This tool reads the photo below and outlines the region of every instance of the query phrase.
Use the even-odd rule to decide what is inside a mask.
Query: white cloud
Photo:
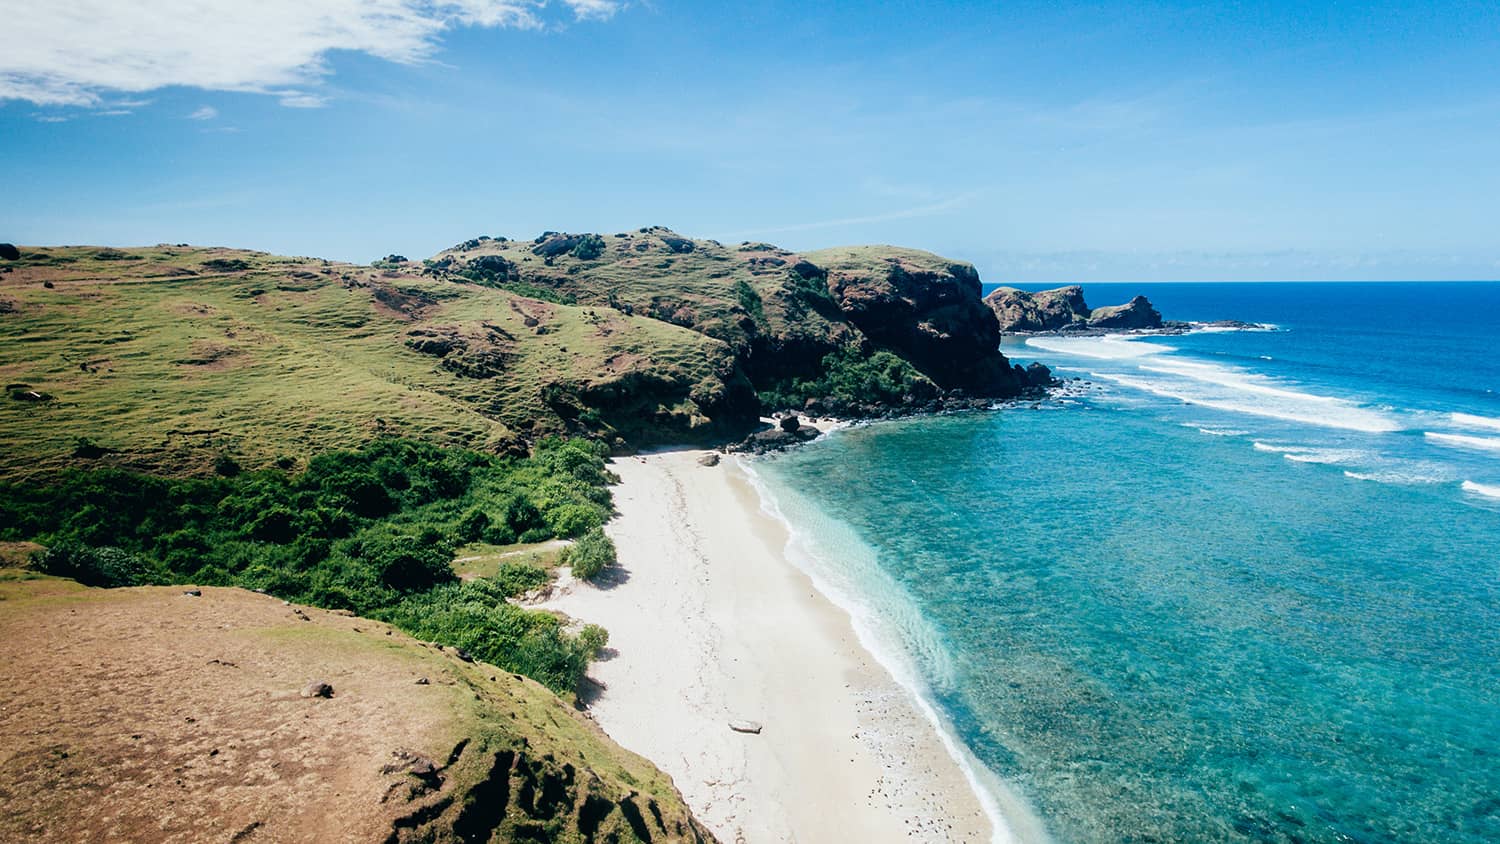
[[[566,5],[572,8],[577,18],[581,20],[593,19],[598,20],[611,18],[623,6],[623,2],[615,2],[615,0],[566,0]]]
[[[538,29],[546,25],[543,0],[189,0],[0,0],[0,20],[6,21],[4,50],[0,50],[0,100],[25,100],[40,105],[100,106],[105,92],[142,92],[173,85],[225,91],[275,93],[289,107],[318,107],[324,99],[301,89],[317,85],[330,71],[325,57],[332,50],[358,51],[393,62],[414,63],[431,56],[443,31],[460,26]],[[577,19],[609,18],[624,5],[616,0],[561,0]]]
[[[203,121],[212,120],[218,116],[218,110],[211,106],[203,106],[192,113],[188,115],[188,119]]]

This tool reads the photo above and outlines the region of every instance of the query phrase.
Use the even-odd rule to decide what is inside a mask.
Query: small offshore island
[[[4,837],[312,838],[327,832],[377,840],[771,841],[1044,838],[1038,822],[938,727],[938,715],[875,660],[844,613],[785,557],[786,529],[766,513],[749,466],[705,447],[766,451],[810,436],[797,415],[852,420],[981,408],[1041,392],[1054,381],[1045,366],[1013,366],[1000,351],[1000,325],[971,265],[910,249],[864,246],[795,254],[764,243],[717,244],[655,227],[611,235],[546,233],[530,241],[477,237],[421,262],[394,255],[368,266],[218,248],[13,247],[0,256],[0,329],[6,385],[0,418],[0,551],[5,552],[0,617],[7,687],[25,690],[0,717],[11,756],[0,789],[12,796],[47,783],[0,822]]]

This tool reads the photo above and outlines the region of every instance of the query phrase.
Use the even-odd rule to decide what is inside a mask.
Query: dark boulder
[[[795,415],[790,415],[783,418],[779,421],[779,426],[781,430],[790,433],[796,433],[801,424],[800,419]]]
[[[1031,292],[1003,286],[986,296],[984,301],[996,315],[1001,331],[1029,333],[1066,330],[1073,326],[1080,326],[1087,322],[1090,312],[1079,286],[1069,286],[1050,290]]]
[[[1055,381],[1050,369],[1040,362],[1033,362],[1026,367],[1025,371],[1028,383],[1033,387],[1045,387],[1053,385]]]
[[[1102,307],[1093,310],[1088,322],[1089,328],[1119,329],[1124,330],[1155,329],[1162,327],[1162,317],[1146,297],[1137,295],[1124,305]]]
[[[0,243],[0,259],[13,261],[21,259],[20,252],[16,246],[10,243]]]

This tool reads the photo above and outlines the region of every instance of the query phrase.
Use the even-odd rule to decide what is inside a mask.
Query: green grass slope
[[[713,436],[719,409],[734,389],[734,357],[726,344],[676,325],[607,308],[553,304],[487,286],[423,277],[418,264],[366,267],[232,250],[161,247],[127,250],[71,247],[27,250],[0,278],[0,442],[0,477],[49,472],[83,457],[167,474],[202,474],[223,454],[250,468],[362,443],[383,433],[484,450],[517,450],[546,433],[589,433],[644,445],[656,434],[686,438]]]

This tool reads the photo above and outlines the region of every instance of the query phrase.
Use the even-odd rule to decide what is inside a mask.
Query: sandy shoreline
[[[999,837],[964,774],[911,697],[859,643],[848,616],[815,590],[809,578],[785,559],[786,529],[763,511],[748,477],[732,460],[710,468],[697,464],[703,452],[681,451],[617,460],[613,468],[624,482],[614,490],[620,516],[607,528],[619,548],[620,570],[603,588],[573,584],[545,605],[609,629],[614,655],[591,668],[590,675],[606,687],[590,706],[597,721],[618,743],[649,758],[672,777],[697,816],[725,842],[920,841],[985,842]],[[733,733],[726,724],[739,718],[764,724],[761,735]]]

